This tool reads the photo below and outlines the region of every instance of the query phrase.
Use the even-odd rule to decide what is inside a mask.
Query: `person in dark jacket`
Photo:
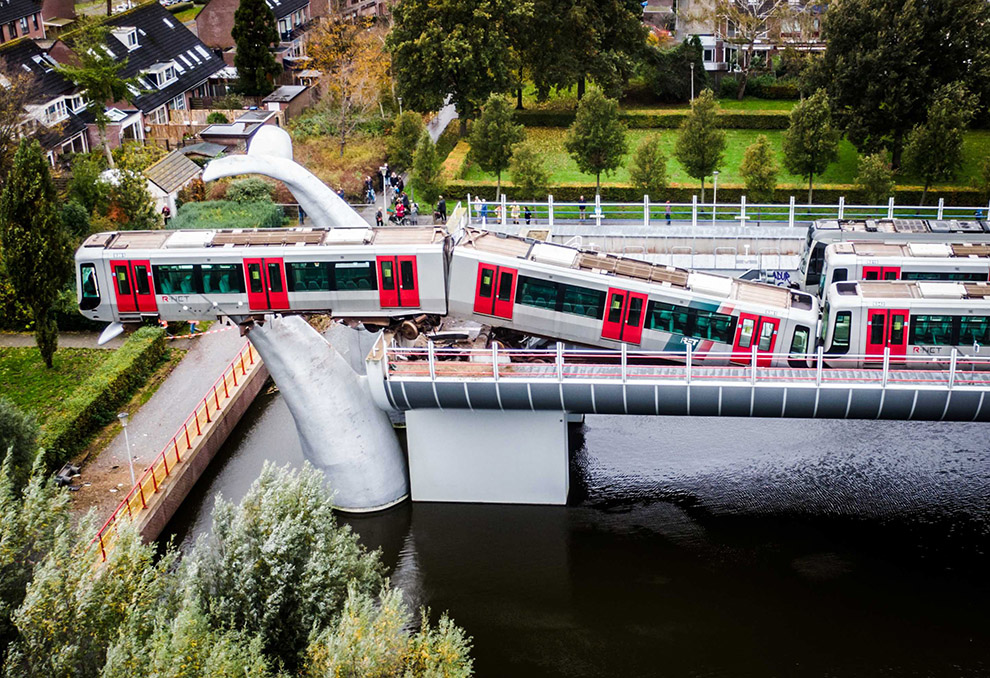
[[[444,197],[440,194],[437,206],[438,220],[442,223],[446,223],[447,217],[447,210],[446,203]]]

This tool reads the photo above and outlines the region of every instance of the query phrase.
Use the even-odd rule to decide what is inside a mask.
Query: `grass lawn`
[[[804,179],[783,171],[782,153],[783,131],[737,130],[726,130],[727,145],[720,173],[720,185],[743,185],[739,170],[746,147],[753,143],[760,134],[766,134],[777,154],[777,162],[781,168],[778,183],[799,186],[805,185]],[[527,128],[527,139],[537,144],[552,175],[551,182],[557,185],[593,185],[595,178],[581,173],[563,147],[566,130],[561,128]],[[676,184],[698,184],[697,180],[689,177],[674,156],[674,148],[678,134],[677,130],[635,130],[629,130],[627,137],[630,153],[648,136],[659,135],[668,158],[668,180]],[[967,133],[964,145],[964,166],[955,184],[965,186],[975,181],[978,175],[980,162],[990,153],[990,131],[975,131]],[[815,184],[853,184],[857,171],[858,153],[850,142],[843,140],[840,144],[838,160],[830,166],[823,175],[815,179]],[[602,177],[603,184],[629,184],[628,164],[630,159],[628,154],[619,169],[613,174]],[[465,181],[495,181],[494,175],[488,174],[472,164],[462,176]],[[899,183],[915,186],[919,183],[916,178],[905,176]],[[509,177],[503,174],[503,183],[508,182]]]
[[[0,347],[0,392],[21,409],[32,414],[43,424],[47,416],[59,408],[66,397],[105,360],[112,355],[112,351],[100,349],[83,349],[69,348],[59,349],[54,356],[54,367],[50,370],[46,368],[37,347]]]
[[[196,5],[193,7],[174,14],[175,18],[184,23],[194,20],[206,5]]]

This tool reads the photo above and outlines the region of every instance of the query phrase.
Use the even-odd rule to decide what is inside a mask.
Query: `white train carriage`
[[[828,245],[825,250],[825,260],[821,282],[822,295],[833,282],[864,280],[869,281],[882,280],[984,282],[990,280],[990,244],[962,243],[906,243],[874,242],[842,242]]]
[[[990,283],[903,281],[860,281],[833,283],[826,293],[821,328],[821,337],[827,364],[831,356],[831,366],[874,365],[882,360],[886,349],[894,363],[904,362],[909,355],[913,366],[922,366],[926,356],[948,358],[955,347],[962,356],[986,356],[990,349]],[[841,357],[846,355],[856,357],[848,361]]]
[[[685,352],[689,343],[699,361],[748,364],[755,344],[760,365],[770,365],[773,353],[791,353],[793,361],[804,362],[815,349],[811,345],[817,329],[818,301],[811,295],[778,287],[686,270],[482,231],[469,230],[454,249],[449,271],[449,309],[452,314],[538,336],[615,349],[624,343],[650,350]]]
[[[934,243],[950,241],[961,243],[990,243],[990,222],[979,220],[874,219],[852,219],[846,220],[826,219],[814,221],[808,228],[806,244],[802,257],[799,283],[802,289],[818,289],[824,264],[825,248],[832,243],[845,241],[904,242]]]
[[[151,317],[172,321],[212,319],[222,315],[246,316],[271,312],[326,312],[341,317],[366,318],[389,318],[446,313],[446,234],[440,229],[407,228],[326,230],[299,228],[295,229],[111,232],[91,235],[76,253],[78,301],[82,314],[94,320],[132,322]]]

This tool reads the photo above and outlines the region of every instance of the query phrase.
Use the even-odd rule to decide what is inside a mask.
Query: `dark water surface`
[[[410,605],[446,611],[473,636],[476,673],[480,676],[976,676],[990,676],[990,426],[974,424],[615,417],[588,417],[584,426],[572,427],[571,501],[568,507],[426,504],[406,504],[379,516],[347,519],[368,546],[382,549],[394,583],[403,588]],[[215,494],[239,501],[267,459],[298,465],[303,462],[291,417],[278,394],[260,396],[170,527],[178,540],[187,542],[208,528]]]

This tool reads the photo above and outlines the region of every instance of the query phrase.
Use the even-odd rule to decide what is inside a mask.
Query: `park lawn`
[[[186,23],[195,19],[205,6],[206,5],[195,5],[194,7],[178,12],[173,16],[181,22]]]
[[[50,370],[46,368],[37,347],[0,347],[0,393],[19,408],[35,416],[40,424],[44,424],[46,418],[60,407],[67,397],[114,352],[109,350],[68,348],[60,349],[54,355],[54,367]]]
[[[805,180],[784,170],[782,146],[784,130],[726,130],[726,147],[719,178],[720,185],[744,185],[739,169],[745,150],[761,134],[766,135],[775,151],[780,172],[777,183],[798,186],[806,185]],[[565,128],[527,128],[527,140],[534,142],[539,148],[551,175],[551,183],[557,185],[594,185],[595,176],[582,174],[564,148]],[[628,131],[627,138],[630,151],[616,172],[602,177],[602,184],[625,185],[629,183],[628,166],[631,154],[644,139],[653,135],[659,136],[668,159],[668,182],[676,184],[701,184],[688,175],[673,156],[678,130],[648,130],[634,129]],[[955,185],[969,186],[978,176],[980,163],[990,152],[990,131],[968,132],[964,142],[964,164]],[[824,174],[815,178],[815,184],[854,184],[859,154],[850,142],[844,139],[840,143],[838,160],[830,165]],[[494,181],[495,177],[472,163],[460,177],[469,182]],[[920,183],[915,177],[906,176],[899,183],[913,185]],[[459,156],[467,149],[462,149],[451,156]],[[509,183],[507,174],[502,177],[504,183]],[[452,176],[457,176],[457,168],[452,168]],[[710,177],[706,185],[712,184]]]

